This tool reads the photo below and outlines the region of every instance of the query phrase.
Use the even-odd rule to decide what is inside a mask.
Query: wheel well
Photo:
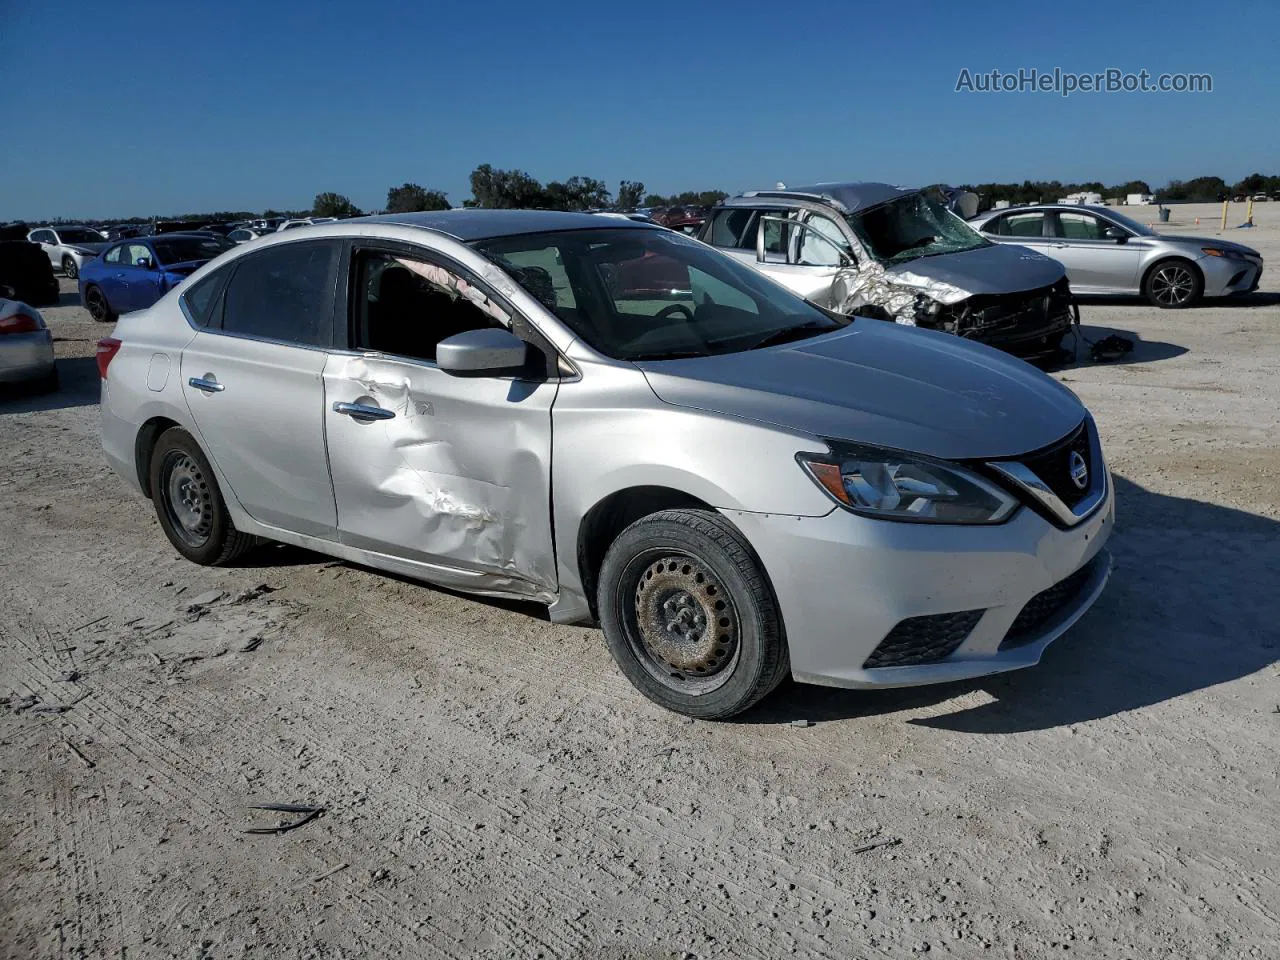
[[[1152,263],[1143,274],[1139,289],[1145,293],[1148,280],[1153,272],[1159,267],[1174,261],[1179,261],[1185,263],[1195,271],[1203,284],[1204,277],[1203,272],[1195,262],[1187,257],[1175,255],[1168,255]]]
[[[150,467],[153,450],[160,436],[168,429],[181,426],[176,421],[163,417],[153,417],[144,423],[140,429],[135,440],[135,459],[140,486],[147,497],[151,497],[150,482]]]
[[[688,494],[670,488],[653,486],[640,486],[618,491],[603,499],[589,510],[579,529],[577,551],[579,573],[593,617],[597,615],[596,604],[596,584],[600,568],[609,546],[626,527],[643,517],[666,509],[687,508],[713,509],[709,504]]]

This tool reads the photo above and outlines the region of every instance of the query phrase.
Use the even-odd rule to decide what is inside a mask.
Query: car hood
[[[1047,446],[1073,430],[1085,416],[1084,406],[1066,387],[1023,361],[990,348],[936,332],[860,318],[841,331],[778,347],[708,357],[638,363],[657,397],[670,404],[768,423],[812,436],[846,440],[955,460],[1015,456]]]
[[[1036,289],[1054,284],[1065,275],[1065,269],[1060,262],[1020,245],[992,243],[986,246],[962,252],[922,257],[886,268],[886,276],[896,282],[925,289],[942,284],[971,296],[1012,293]]]
[[[1260,253],[1254,249],[1242,244],[1209,236],[1179,235],[1160,235],[1150,238],[1157,241],[1168,241],[1187,244],[1194,247],[1196,256],[1202,256],[1201,247],[1217,247],[1256,257],[1261,257]]]

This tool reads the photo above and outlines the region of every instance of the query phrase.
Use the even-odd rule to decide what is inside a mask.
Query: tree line
[[[1105,199],[1124,199],[1130,194],[1151,194],[1160,202],[1206,202],[1264,194],[1271,196],[1280,195],[1280,177],[1254,173],[1230,186],[1219,176],[1203,176],[1188,180],[1172,180],[1162,188],[1154,189],[1145,181],[1139,180],[1108,186],[1100,182],[1064,183],[1057,181],[1024,181],[1020,183],[996,183],[964,184],[960,188],[977,193],[985,206],[990,206],[999,200],[1015,204],[1056,201],[1073,193],[1086,192],[1098,193]]]
[[[484,163],[470,173],[471,196],[461,206],[496,209],[528,208],[568,211],[599,210],[631,211],[640,207],[710,206],[730,195],[722,190],[690,190],[666,196],[647,192],[642,181],[621,180],[615,194],[603,180],[580,175],[544,184],[521,169],[501,170]],[[1109,186],[1101,182],[1065,183],[1056,180],[958,185],[979,195],[984,209],[1001,200],[1014,204],[1055,201],[1072,193],[1095,192],[1107,199],[1123,199],[1132,193],[1153,194],[1158,202],[1212,201],[1263,194],[1280,197],[1280,176],[1254,173],[1231,185],[1218,176],[1203,176],[1188,180],[1173,180],[1157,190],[1141,179]],[[365,213],[346,196],[332,191],[317,194],[309,210],[223,211],[185,214],[170,218],[144,217],[103,219],[96,223],[113,224],[169,219],[210,222],[229,222],[266,217],[298,218],[312,216],[347,218]],[[408,182],[388,189],[384,210],[371,212],[402,213],[451,209],[446,192]],[[53,223],[78,222],[60,218]]]

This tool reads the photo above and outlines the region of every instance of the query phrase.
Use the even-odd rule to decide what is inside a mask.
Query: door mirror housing
[[[155,267],[154,261],[149,257],[141,257],[135,263],[136,266],[142,269],[151,270]]]
[[[1129,236],[1127,232],[1121,228],[1116,226],[1109,226],[1104,231],[1104,236],[1108,239],[1113,240],[1119,243],[1125,243]]]
[[[529,357],[529,345],[505,329],[488,328],[466,331],[441,340],[436,347],[436,362],[439,369],[456,376],[493,376],[517,374],[526,370]]]

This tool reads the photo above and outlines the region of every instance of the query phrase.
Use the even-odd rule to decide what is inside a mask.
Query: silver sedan
[[[555,622],[598,622],[621,672],[655,703],[696,717],[725,717],[750,707],[789,675],[810,683],[871,688],[940,682],[1030,666],[1099,596],[1111,567],[1104,545],[1113,525],[1113,488],[1092,420],[1075,395],[1028,364],[955,336],[823,312],[747,266],[681,233],[630,220],[540,211],[473,210],[366,218],[288,231],[227,251],[148,309],[126,315],[100,346],[102,441],[107,460],[132,488],[153,501],[160,526],[178,552],[197,564],[225,564],[266,538],[455,589],[546,604]],[[519,655],[495,635],[495,656]]]
[[[0,384],[22,384],[31,385],[40,390],[55,390],[58,385],[58,376],[55,364],[52,335],[39,312],[27,304],[11,299],[12,289],[0,285]]]
[[[1111,208],[1079,205],[1037,205],[988,211],[969,222],[991,240],[1028,247],[1060,261],[1066,267],[1071,289],[1077,295],[1141,295],[1160,308],[1184,308],[1204,297],[1221,297],[1257,290],[1263,269],[1263,256],[1251,247],[1209,236],[1178,236],[1161,234]]]

